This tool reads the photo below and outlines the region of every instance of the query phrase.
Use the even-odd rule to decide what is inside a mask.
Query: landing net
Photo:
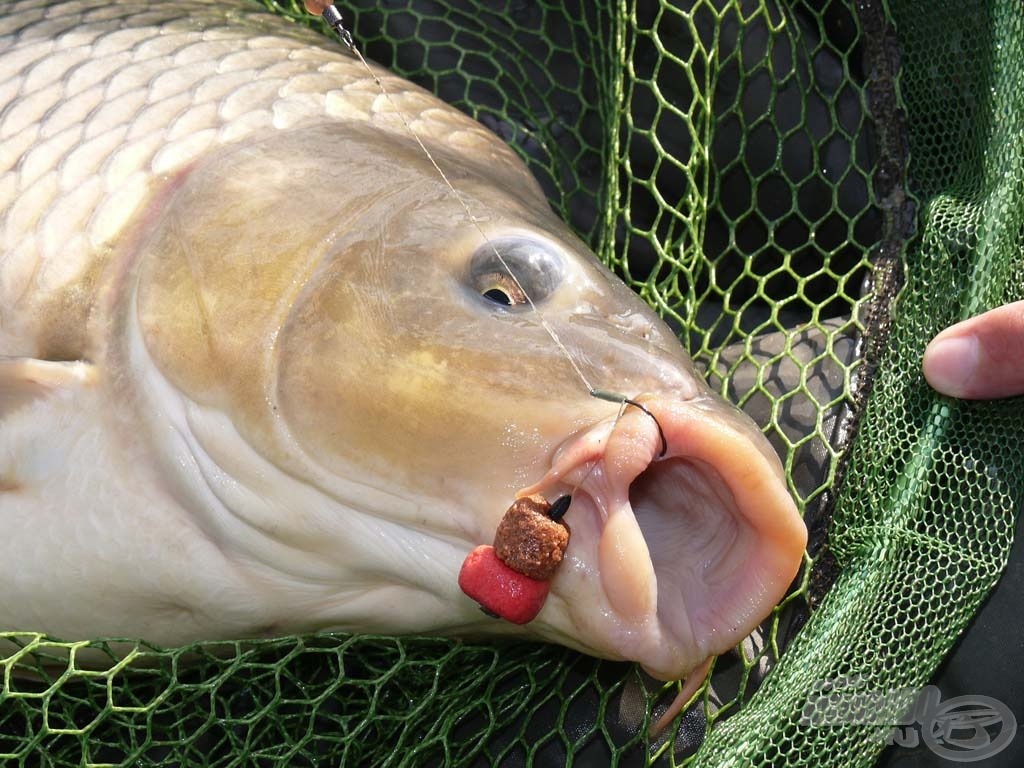
[[[313,765],[872,765],[906,704],[891,696],[873,724],[808,725],[808,707],[825,681],[852,680],[872,691],[918,688],[926,684],[1005,566],[1024,489],[1024,404],[1021,399],[967,405],[934,395],[920,376],[920,356],[932,335],[958,320],[1024,295],[1024,13],[1016,0],[986,2],[702,0],[694,3],[647,0],[492,3],[358,0],[340,5],[362,51],[472,115],[508,141],[528,163],[555,208],[630,285],[675,327],[712,382],[757,417],[781,456],[811,532],[807,564],[790,595],[756,635],[716,662],[711,683],[666,734],[652,742],[644,734],[677,689],[646,680],[635,668],[544,645],[467,643],[425,638],[324,636],[160,650],[141,644],[98,665],[75,662],[83,647],[105,650],[104,642],[69,644],[21,634],[22,651],[0,657],[0,763],[12,766],[142,764],[173,766]],[[264,0],[273,11],[310,24],[299,2]]]

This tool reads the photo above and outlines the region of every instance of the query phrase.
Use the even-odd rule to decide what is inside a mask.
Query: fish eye
[[[561,257],[554,247],[540,240],[522,236],[493,238],[479,247],[472,257],[469,272],[470,284],[477,295],[487,304],[510,309],[528,307],[530,299],[539,304],[556,289],[562,280],[563,265]]]

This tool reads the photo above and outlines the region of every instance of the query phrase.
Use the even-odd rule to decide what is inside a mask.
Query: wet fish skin
[[[575,487],[572,542],[544,612],[525,632],[599,655],[637,660],[663,678],[684,673],[742,637],[779,598],[798,568],[806,536],[775,456],[755,425],[707,389],[671,332],[566,229],[511,151],[479,125],[406,82],[380,73],[385,86],[452,179],[488,237],[504,251],[581,370],[595,386],[642,397],[666,429],[670,455],[658,462],[652,420],[632,409],[612,426],[618,406],[592,398],[532,311],[487,300],[496,267],[478,228],[409,136],[366,70],[330,44],[255,9],[188,0],[170,3],[30,2],[13,3],[0,23],[0,395],[0,523],[7,535],[0,564],[0,625],[69,637],[140,636],[167,645],[329,628],[386,632],[507,633],[522,631],[484,618],[456,587],[457,567],[474,544],[489,542],[508,500],[528,485],[553,497]]]
[[[0,278],[0,337],[8,354],[74,353],[88,342],[80,332],[98,272],[154,188],[215,147],[243,142],[263,132],[284,130],[318,121],[353,121],[369,124],[385,134],[405,133],[397,115],[364,68],[315,34],[273,17],[254,4],[240,2],[228,10],[215,3],[187,0],[165,3],[35,2],[8,2],[0,19],[0,205],[0,239],[5,253]],[[459,153],[469,153],[488,165],[512,187],[529,182],[514,155],[481,126],[403,79],[377,70],[395,105],[411,119],[414,128]],[[67,321],[67,310],[78,314]]]

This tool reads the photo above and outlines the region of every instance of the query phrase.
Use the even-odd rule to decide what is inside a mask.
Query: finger
[[[938,334],[929,344],[923,357],[923,372],[929,384],[938,391],[951,396],[969,399],[989,399],[1024,394],[1024,300],[1003,306],[952,326]]]

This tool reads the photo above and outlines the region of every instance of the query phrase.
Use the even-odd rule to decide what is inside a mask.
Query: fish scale
[[[72,290],[89,296],[93,273],[156,186],[214,147],[249,140],[259,135],[325,119],[366,121],[386,131],[404,130],[364,67],[316,33],[269,18],[261,8],[243,5],[226,11],[221,3],[194,1],[169,4],[83,2],[57,3],[32,1],[11,4],[0,21],[0,254],[0,347],[10,354],[35,354],[46,345],[36,318],[45,317],[45,335],[66,335],[74,329],[55,330],[48,307]],[[451,145],[490,153],[496,163],[512,164],[511,153],[486,130],[406,81],[376,70],[402,110],[418,129],[445,138]],[[71,323],[81,324],[81,313],[72,313]]]

